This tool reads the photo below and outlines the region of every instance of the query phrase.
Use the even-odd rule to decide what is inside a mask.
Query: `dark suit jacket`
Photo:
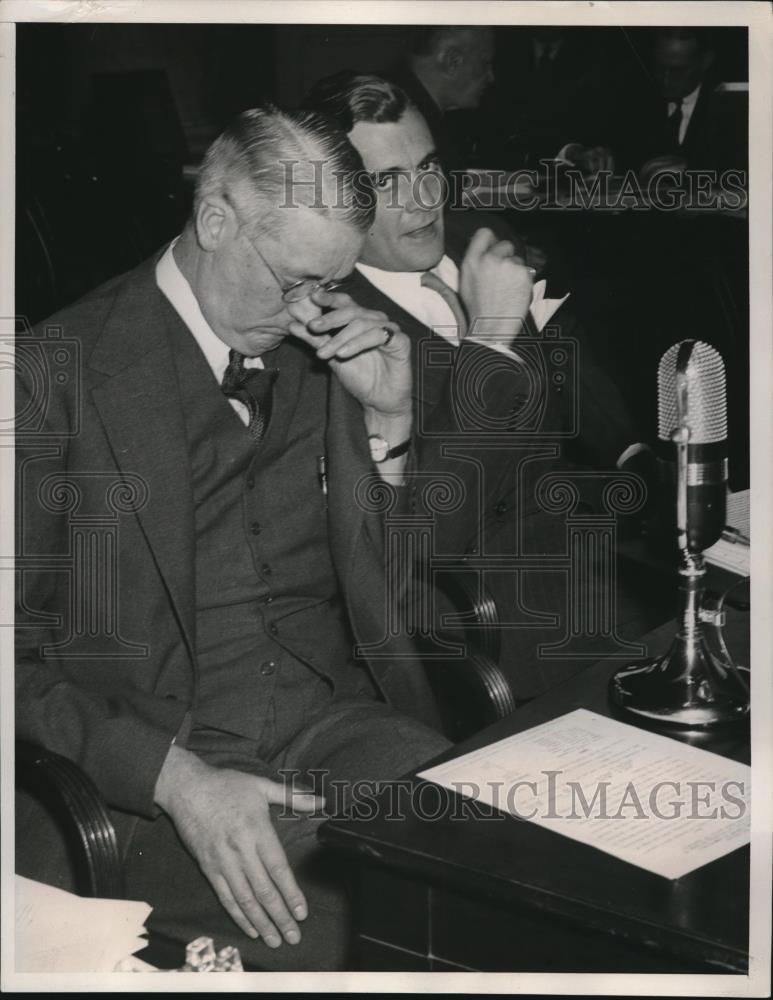
[[[431,331],[355,271],[343,287],[359,305],[384,312],[409,335],[414,346],[414,372],[417,462],[423,473],[457,477],[465,501],[452,510],[433,513],[435,553],[459,556],[485,554],[493,557],[485,578],[503,621],[529,622],[528,626],[502,629],[501,663],[518,697],[530,697],[545,690],[581,667],[577,662],[545,662],[537,655],[537,644],[560,637],[545,616],[562,612],[565,599],[565,582],[560,573],[539,568],[539,557],[559,554],[565,550],[566,516],[548,512],[539,499],[539,482],[546,474],[577,468],[566,453],[573,442],[563,435],[575,403],[569,393],[559,394],[507,370],[504,360],[501,373],[491,370],[492,351],[486,347],[464,342],[447,368],[427,361],[426,346],[432,339]],[[611,469],[623,448],[633,441],[630,419],[618,390],[585,352],[582,331],[566,310],[566,319],[555,325],[561,337],[577,339],[580,429],[587,447],[573,452],[592,456],[595,467]],[[511,437],[464,431],[464,416],[459,407],[459,372],[476,370],[485,365],[489,376],[478,384],[480,408],[494,421],[519,412],[526,399],[542,398],[545,408],[535,433]],[[535,566],[519,579],[511,572],[496,572],[496,557],[517,553],[536,557]],[[466,221],[455,218],[453,244],[466,227],[468,238],[481,216],[470,212]],[[583,500],[593,506],[596,496],[593,488],[583,492]],[[460,257],[455,247],[447,246],[451,256]]]
[[[17,733],[77,761],[89,774],[110,805],[133,815],[154,816],[153,790],[172,738],[185,736],[188,714],[197,701],[193,499],[184,423],[167,330],[182,322],[156,285],[152,259],[48,320],[46,330],[61,326],[64,340],[48,342],[49,360],[56,345],[80,356],[61,385],[52,375],[42,423],[25,434],[23,418],[18,440],[18,562],[21,570],[17,670]],[[355,484],[372,469],[360,405],[331,377],[326,423],[330,548],[356,641],[376,643],[386,634],[381,520],[355,503]],[[367,667],[385,697],[410,714],[432,722],[434,706],[419,663],[401,658],[411,647],[395,639],[394,655]],[[95,587],[99,569],[113,560],[118,575],[117,592],[91,596],[108,604],[110,636],[99,636],[81,649],[61,647],[41,656],[41,646],[64,642],[72,625],[78,586]],[[82,581],[70,579],[72,528],[91,519],[116,527],[115,551],[104,548]],[[41,356],[42,328],[20,350],[19,415],[35,413],[35,397],[45,390],[29,360]]]

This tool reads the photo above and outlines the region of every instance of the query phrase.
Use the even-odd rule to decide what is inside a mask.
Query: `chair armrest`
[[[124,894],[123,873],[115,830],[106,806],[93,782],[77,765],[68,759],[25,741],[17,740],[15,745],[16,765],[16,787],[29,792],[53,808],[61,824],[63,832],[74,849],[78,861],[82,863],[82,884],[77,887],[90,896],[108,898],[122,898]]]
[[[425,659],[423,665],[438,706],[445,734],[455,742],[461,741],[474,733],[513,712],[516,706],[515,699],[507,679],[496,663],[481,651],[469,651],[463,657],[442,659]]]
[[[445,734],[452,740],[461,740],[511,713],[516,707],[515,699],[507,677],[497,664],[501,646],[498,609],[494,598],[477,573],[472,580],[463,572],[428,573],[427,564],[420,564],[416,573],[417,584],[429,588],[431,577],[433,585],[425,600],[433,623],[431,634],[415,636],[427,677],[438,707]],[[457,655],[438,655],[438,648],[460,649]]]
[[[438,581],[438,586],[459,611],[459,625],[463,628],[469,623],[473,623],[475,628],[465,628],[465,639],[482,652],[490,661],[498,662],[501,650],[501,638],[498,626],[500,620],[496,602],[493,595],[481,580],[477,580],[474,586],[464,574],[447,574],[442,577],[442,582]]]

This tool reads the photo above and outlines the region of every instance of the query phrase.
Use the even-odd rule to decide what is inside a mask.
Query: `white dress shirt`
[[[387,271],[368,265],[359,263],[355,266],[367,280],[423,324],[454,343],[458,342],[457,322],[451,308],[439,293],[420,284],[423,272],[407,272]],[[431,270],[455,291],[458,291],[458,270],[455,264],[448,256],[444,256],[438,264]]]
[[[176,237],[158,261],[156,267],[156,283],[192,334],[200,347],[219,385],[221,384],[229,362],[229,346],[217,336],[203,315],[198,302],[187,280],[178,267],[174,257],[173,250],[180,237]],[[249,423],[249,412],[246,406],[238,400],[228,399],[246,427]],[[245,367],[264,368],[261,357],[252,358],[246,357],[244,361]]]
[[[681,104],[682,118],[679,130],[678,143],[682,145],[694,110],[701,90],[701,84],[697,84],[699,85],[689,94],[682,99]],[[669,102],[667,108],[667,112],[669,119],[677,107],[677,102]]]
[[[439,293],[421,284],[422,272],[392,272],[359,263],[355,266],[367,280],[418,320],[436,333],[458,346],[459,338],[456,320],[451,309]],[[534,284],[530,311],[537,330],[541,331],[568,296],[558,299],[546,299],[544,295],[546,284],[544,279]],[[459,269],[451,258],[444,254],[440,262],[431,270],[457,293],[459,289]],[[482,340],[488,346],[510,353],[507,349]],[[472,336],[470,340],[474,342],[476,338]]]

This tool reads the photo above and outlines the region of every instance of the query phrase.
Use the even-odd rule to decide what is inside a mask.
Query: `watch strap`
[[[390,448],[388,442],[381,435],[373,434],[368,436],[371,444],[371,457],[376,464],[380,464],[391,459],[400,457],[409,451],[411,441],[410,437],[396,446]],[[376,457],[375,450],[373,446],[374,441],[382,446],[386,446],[386,450],[382,457]]]

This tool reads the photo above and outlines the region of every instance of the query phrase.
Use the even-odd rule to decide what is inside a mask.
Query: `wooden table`
[[[507,816],[498,821],[452,817],[454,794],[414,778],[391,800],[403,804],[404,819],[389,819],[383,794],[376,818],[331,820],[321,828],[322,840],[356,859],[358,884],[356,914],[360,966],[363,970],[684,973],[707,972],[746,973],[748,964],[749,849],[741,848],[677,880],[668,880],[536,825]],[[438,761],[465,753],[581,707],[610,716],[606,684],[620,663],[601,662],[450,751]],[[737,761],[749,762],[749,729],[745,725],[717,734],[681,737]],[[740,663],[748,663],[748,613],[729,611],[725,639]],[[670,623],[643,638],[653,655],[665,650],[675,631]],[[406,796],[421,795],[425,815],[436,804],[437,820],[420,819],[405,808]]]

